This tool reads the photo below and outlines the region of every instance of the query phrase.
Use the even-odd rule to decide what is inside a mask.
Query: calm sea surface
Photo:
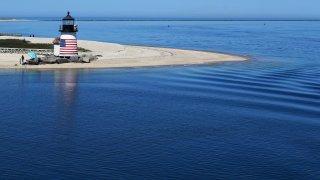
[[[227,52],[254,57],[252,61],[210,65],[151,68],[44,71],[24,71],[0,70],[0,179],[73,179],[77,178],[92,179],[225,179],[320,179],[320,22],[207,22],[79,22],[79,38],[117,43]],[[0,32],[52,37],[58,35],[59,22],[0,22]]]

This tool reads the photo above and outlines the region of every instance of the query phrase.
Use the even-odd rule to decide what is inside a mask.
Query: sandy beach
[[[241,61],[249,60],[248,58],[239,56],[221,53],[196,51],[165,48],[150,47],[125,45],[110,43],[92,41],[78,40],[78,46],[84,48],[91,50],[93,55],[102,55],[99,59],[90,63],[82,63],[53,64],[37,65],[30,65],[24,66],[19,64],[19,60],[22,54],[10,54],[0,53],[0,68],[5,69],[17,69],[21,68],[40,69],[58,69],[81,68],[111,68],[134,67],[146,67],[163,66],[184,65],[207,64],[220,62]],[[18,37],[1,36],[0,39],[25,39],[33,43],[52,43],[53,38],[42,38]]]

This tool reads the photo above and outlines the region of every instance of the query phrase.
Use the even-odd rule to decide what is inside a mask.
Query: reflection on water
[[[72,106],[74,103],[76,94],[77,86],[77,71],[75,70],[67,70],[65,71],[54,71],[54,80],[55,90],[55,94],[57,97],[66,108],[68,109],[72,108]]]
[[[57,70],[52,73],[53,77],[54,91],[54,98],[55,106],[59,111],[59,117],[56,119],[57,123],[57,132],[64,135],[59,138],[60,145],[59,146],[62,152],[68,152],[70,146],[70,142],[72,138],[72,133],[74,130],[74,124],[76,120],[76,111],[75,104],[77,93],[77,85],[78,87],[77,80],[78,72],[75,70]],[[61,154],[65,155],[64,153]]]
[[[28,89],[30,86],[29,82],[42,82],[34,85],[40,85],[43,87],[50,82],[54,85],[52,89],[49,89],[50,92],[52,92],[52,97],[57,100],[55,107],[61,106],[66,112],[70,112],[73,107],[75,100],[77,91],[77,87],[78,71],[76,70],[69,69],[67,70],[57,70],[49,71],[28,70],[24,70],[20,71],[20,81],[19,85],[21,89],[21,93],[27,93],[25,94],[32,93]],[[33,92],[34,93],[38,93],[40,96],[44,91]]]

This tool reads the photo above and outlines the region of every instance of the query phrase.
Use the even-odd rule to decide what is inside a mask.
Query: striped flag
[[[74,56],[78,55],[77,39],[61,39],[60,42],[60,56]]]

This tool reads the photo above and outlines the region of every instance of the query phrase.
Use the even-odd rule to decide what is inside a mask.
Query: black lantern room
[[[75,20],[70,14],[70,12],[68,12],[67,16],[62,19],[62,25],[60,27],[60,32],[78,32],[77,25],[75,25]]]

